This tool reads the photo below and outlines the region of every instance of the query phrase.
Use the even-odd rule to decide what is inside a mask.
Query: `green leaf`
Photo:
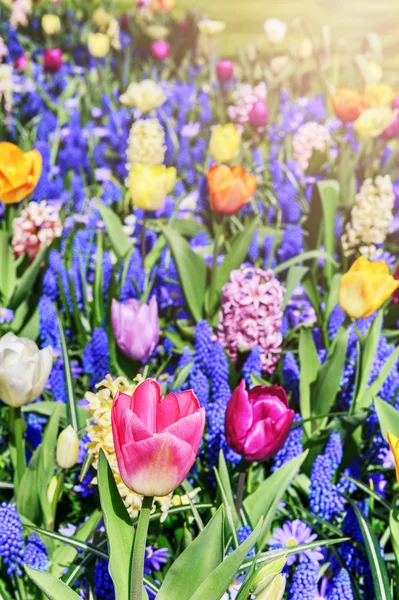
[[[67,396],[67,412],[68,420],[76,432],[77,432],[84,423],[84,420],[81,424],[79,421],[79,416],[77,410],[77,403],[75,393],[74,381],[71,368],[68,351],[66,338],[62,322],[59,314],[57,312],[57,322],[59,330],[63,361]]]
[[[104,304],[103,281],[103,241],[101,231],[100,231],[97,236],[96,258],[95,275],[93,293],[93,303],[94,307],[93,312],[93,324],[94,328],[101,327],[104,317]]]
[[[193,237],[199,233],[200,231],[204,231],[204,227],[198,222],[191,219],[176,219],[171,222],[171,227],[175,230],[180,234],[186,237]]]
[[[323,214],[324,242],[324,247],[327,253],[334,257],[335,249],[335,217],[339,202],[340,190],[338,181],[332,180],[324,180],[317,183],[318,192],[320,196]],[[324,270],[327,281],[330,283],[334,274],[333,264],[327,260],[324,265]]]
[[[40,270],[41,266],[45,259],[49,247],[44,244],[35,259],[26,270],[21,278],[18,282],[8,306],[10,309],[15,310],[23,300],[24,301],[31,291],[34,285]]]
[[[25,571],[30,578],[36,585],[46,596],[50,600],[79,600],[80,597],[70,588],[63,582],[47,572],[35,569],[25,565]]]
[[[222,505],[217,511],[211,520],[201,532],[194,540],[174,562],[166,574],[165,579],[157,596],[157,600],[170,600],[175,597],[181,600],[193,600],[195,592],[207,578],[223,561],[223,538],[224,516],[224,508]],[[205,600],[206,596],[201,597]]]
[[[340,282],[342,275],[340,274],[335,274],[332,279],[330,287],[330,291],[328,297],[326,305],[325,316],[325,320],[327,323],[329,319],[334,308],[338,302]]]
[[[256,543],[259,537],[262,527],[262,521],[260,521],[252,533],[239,547],[223,560],[195,592],[190,598],[190,600],[219,600],[224,595],[235,576],[241,564],[251,549]]]
[[[390,404],[378,398],[375,398],[374,403],[375,408],[378,416],[381,433],[385,441],[388,441],[387,432],[390,431],[395,435],[399,437],[399,411]]]
[[[259,485],[255,492],[246,497],[243,504],[246,512],[248,515],[253,528],[263,515],[264,521],[261,534],[259,538],[259,547],[261,548],[269,535],[275,512],[286,490],[296,475],[307,455],[308,451],[305,452],[284,464]]]
[[[197,322],[202,319],[205,293],[207,281],[207,267],[202,257],[195,253],[186,240],[170,227],[161,225],[161,228],[167,240],[172,252],[173,257],[176,263],[181,285],[188,308],[194,318]]]
[[[34,413],[49,417],[53,414],[54,409],[56,406],[60,406],[60,418],[62,426],[65,427],[69,424],[67,410],[67,406],[64,404],[57,403],[53,401],[42,401],[36,403],[23,406],[21,409],[23,413]],[[78,422],[85,423],[87,416],[87,412],[84,408],[77,406],[78,418]]]
[[[55,461],[55,453],[56,443],[58,435],[61,406],[58,402],[56,405],[45,429],[42,440],[38,469],[39,493],[39,497],[46,524],[49,527],[53,525],[53,517],[49,500],[47,494],[49,485],[51,480],[54,475]]]
[[[113,474],[103,451],[100,451],[98,470],[98,483],[101,505],[109,546],[109,571],[113,581],[117,600],[129,600],[130,573],[131,567],[131,558],[134,536],[134,532],[130,517],[118,491]]]
[[[312,416],[315,416],[327,414],[333,405],[340,387],[341,378],[346,359],[346,352],[350,330],[349,328],[345,329],[341,327],[329,351],[326,359],[319,369],[312,391]],[[327,421],[327,417],[319,423],[319,428],[323,427]]]
[[[216,278],[215,285],[216,289],[220,291],[222,287],[229,279],[232,271],[239,268],[244,261],[247,255],[249,247],[259,224],[257,218],[249,224],[239,233],[233,238],[231,245],[231,249],[225,257],[222,263],[216,272]]]
[[[309,329],[302,328],[300,332],[299,345],[300,379],[300,401],[301,415],[304,420],[311,418],[311,386],[316,379],[320,365],[316,347]],[[311,422],[306,422],[303,427],[309,437],[311,434]]]
[[[132,245],[127,235],[124,233],[120,219],[114,211],[110,208],[101,203],[97,203],[96,205],[99,210],[106,227],[107,232],[109,236],[111,244],[116,255],[119,259],[124,258],[128,254],[132,247]]]
[[[315,259],[317,260],[322,259],[330,262],[337,267],[338,265],[334,258],[326,252],[319,250],[312,250],[303,253],[284,262],[278,265],[274,269],[274,273],[277,274],[283,272],[293,266],[306,261]]]
[[[395,510],[391,510],[389,518],[389,524],[391,535],[391,540],[396,560],[397,565],[399,565],[399,523],[397,519],[397,514]],[[395,582],[398,583],[398,581]]]
[[[0,263],[1,267],[0,272],[0,298],[3,306],[7,306],[9,300],[13,293],[16,281],[16,270],[12,248],[10,242],[9,237],[5,231],[1,230],[0,233]]]
[[[285,286],[286,290],[284,296],[282,307],[283,311],[285,309],[292,296],[293,292],[304,276],[308,271],[308,267],[298,266],[292,266],[288,272]]]
[[[240,520],[236,509],[228,470],[223,451],[221,449],[219,453],[218,466],[218,473],[220,480],[222,486],[228,503],[230,507],[232,516],[234,523],[237,528],[240,526]]]
[[[73,548],[83,550],[88,552],[92,554],[97,557],[101,558],[108,559],[108,554],[103,550],[93,544],[80,540],[75,537],[71,536],[65,536],[57,532],[52,531],[45,529],[34,527],[29,523],[24,522],[24,527],[31,528],[35,531],[39,533],[43,536],[62,543],[67,545]]]
[[[22,478],[18,492],[17,499],[17,508],[19,513],[33,522],[39,524],[41,514],[40,512],[39,489],[39,478],[38,476],[41,452],[42,450],[40,445],[33,454]]]
[[[369,329],[361,356],[361,361],[360,380],[358,385],[356,394],[357,398],[361,397],[366,389],[375,358],[378,345],[380,339],[383,315],[382,311],[379,311],[375,319]]]
[[[217,483],[221,498],[221,503],[224,507],[226,511],[228,530],[227,532],[229,536],[229,530],[234,542],[235,547],[238,547],[239,543],[235,524],[233,516],[233,510],[235,510],[234,503],[228,496],[220,479],[219,474],[216,468],[214,466],[214,470]]]
[[[377,377],[365,391],[363,395],[359,399],[356,403],[356,412],[360,411],[364,409],[368,409],[373,399],[375,399],[379,391],[386,380],[388,376],[394,365],[399,357],[399,347],[397,347],[387,360],[386,362],[380,371]]]
[[[70,567],[78,555],[78,550],[70,545],[63,544],[57,548],[51,557],[51,573],[57,577],[61,577],[65,569]],[[77,540],[86,542],[100,522],[102,515],[100,510],[96,509],[91,513],[87,519],[77,530],[74,536]]]
[[[360,510],[355,502],[351,502],[360,526],[368,558],[374,585],[374,594],[375,600],[392,600],[392,597],[390,589],[390,583],[386,568],[385,563],[382,557],[378,541],[371,526]]]

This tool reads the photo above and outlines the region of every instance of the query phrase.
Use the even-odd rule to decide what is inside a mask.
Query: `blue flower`
[[[274,458],[274,463],[271,469],[273,472],[277,470],[284,464],[290,460],[298,456],[303,452],[302,437],[302,426],[292,428],[290,432],[287,440],[284,445],[277,453]],[[300,414],[296,414],[294,418],[294,423],[298,423],[302,419]]]
[[[291,587],[288,596],[288,600],[314,600],[317,590],[318,575],[319,567],[317,563],[308,562],[304,562],[299,564],[294,574]]]
[[[297,519],[293,521],[286,521],[282,527],[278,528],[273,531],[273,537],[268,542],[271,549],[288,548],[295,546],[312,542],[317,539],[317,534],[312,533],[311,528],[307,524]],[[323,555],[320,548],[316,548],[310,549],[300,552],[296,555],[291,554],[287,558],[287,565],[290,566],[296,562],[298,556],[300,563],[305,562],[307,566],[310,561],[317,562],[323,559]]]
[[[7,565],[7,575],[12,576],[16,571],[17,575],[21,575],[22,555],[24,544],[21,519],[15,506],[3,502],[0,506],[0,555],[3,559],[4,564]]]
[[[243,377],[248,387],[253,387],[251,376],[252,375],[259,377],[261,376],[262,372],[261,352],[260,348],[256,345],[250,352],[243,366]]]
[[[98,561],[94,569],[94,589],[96,598],[103,598],[106,600],[115,600],[115,592],[113,583],[110,575],[108,569],[108,560],[100,558]]]
[[[353,600],[354,596],[353,595],[352,587],[350,577],[348,571],[345,569],[341,569],[338,574],[338,575],[334,580],[328,592],[327,600]]]
[[[44,571],[48,571],[50,563],[48,557],[46,548],[42,540],[36,532],[33,532],[29,538],[26,546],[23,553],[22,558],[23,563],[31,567]]]

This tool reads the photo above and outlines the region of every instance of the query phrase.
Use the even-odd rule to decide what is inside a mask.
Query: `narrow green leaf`
[[[365,391],[363,395],[359,399],[356,403],[356,412],[360,411],[364,409],[368,409],[373,399],[375,399],[382,386],[386,380],[388,376],[394,365],[399,357],[399,347],[397,347],[387,360],[383,367],[380,371],[377,377]]]
[[[232,241],[230,250],[224,259],[221,265],[217,270],[216,275],[216,289],[220,291],[222,287],[229,279],[232,271],[239,268],[244,261],[256,230],[259,224],[258,220],[256,219],[250,223],[240,232],[236,235]]]
[[[223,451],[221,449],[219,453],[218,464],[218,474],[226,496],[229,505],[231,509],[232,516],[234,523],[237,528],[240,526],[240,520],[236,510],[233,494],[231,486],[230,478],[226,462]]]
[[[105,551],[94,545],[81,540],[76,537],[72,536],[65,536],[57,532],[31,526],[30,524],[24,523],[25,528],[30,528],[44,536],[62,543],[65,544],[73,549],[77,549],[86,551],[90,553],[99,558],[108,559],[108,555]]]
[[[47,494],[49,485],[51,480],[54,475],[55,461],[55,448],[58,435],[61,406],[58,402],[56,405],[52,414],[44,431],[41,446],[41,451],[39,456],[38,473],[38,481],[39,497],[45,520],[47,526],[53,525],[52,521],[53,517],[51,513],[51,509]]]
[[[0,230],[0,263],[1,267],[0,272],[0,299],[3,306],[7,306],[9,300],[12,296],[16,281],[16,270],[13,253],[9,237],[5,231]]]
[[[166,226],[161,226],[163,232],[171,249],[177,268],[181,285],[188,308],[194,318],[197,322],[202,319],[204,302],[207,280],[207,267],[202,257],[195,253],[186,240],[170,227]]]
[[[34,413],[49,417],[52,415],[56,406],[60,406],[60,419],[63,427],[66,427],[69,423],[68,419],[67,406],[64,404],[57,403],[53,401],[42,401],[32,404],[26,405],[22,407],[22,412],[27,413]],[[77,406],[78,418],[78,422],[85,423],[87,416],[87,412],[84,408]]]
[[[262,528],[262,521],[260,521],[250,536],[235,550],[220,563],[190,598],[190,600],[220,600],[227,590],[230,584],[234,578],[241,564],[253,546],[256,544]]]
[[[378,416],[381,433],[385,441],[388,441],[387,432],[391,431],[394,435],[399,436],[399,411],[395,407],[388,403],[378,398],[375,398],[374,403],[375,408]]]
[[[234,504],[234,500],[231,504],[231,501],[228,497],[219,476],[219,474],[216,468],[214,468],[215,475],[218,487],[221,497],[223,506],[225,507],[226,513],[227,518],[228,528],[233,539],[235,547],[238,547],[239,543],[233,516]]]
[[[59,314],[57,312],[57,323],[59,329],[62,353],[66,387],[67,397],[67,413],[69,422],[77,433],[82,423],[79,422],[75,392],[74,382],[71,369],[68,351],[66,338],[62,322]]]
[[[303,253],[284,262],[278,265],[274,269],[274,273],[277,274],[283,272],[293,266],[306,261],[315,259],[317,260],[322,259],[330,262],[337,267],[338,265],[334,258],[326,252],[319,250],[312,250]]]
[[[316,347],[309,329],[302,328],[300,332],[299,347],[300,377],[300,401],[301,415],[303,420],[311,418],[311,386],[316,379],[320,365]],[[309,437],[311,435],[312,427],[310,421],[304,424],[304,430]]]
[[[129,600],[130,573],[131,567],[131,557],[133,545],[134,532],[130,517],[118,491],[113,474],[103,451],[100,451],[98,470],[98,483],[101,505],[109,546],[109,571],[113,581],[117,600]]]
[[[263,515],[264,521],[261,534],[259,538],[259,547],[261,548],[269,535],[275,512],[286,490],[296,475],[307,455],[308,451],[305,452],[284,464],[259,485],[255,492],[246,497],[243,504],[253,528]]]
[[[25,571],[30,578],[36,585],[46,596],[50,600],[79,600],[80,597],[62,581],[58,579],[51,574],[47,572],[34,569],[25,565]]]
[[[221,506],[210,521],[203,530],[174,562],[166,574],[165,579],[157,596],[157,600],[170,600],[173,598],[179,598],[179,600],[193,600],[195,592],[207,578],[220,564],[223,560],[223,537],[224,515],[224,507]],[[202,596],[203,600],[208,596]]]
[[[391,540],[396,560],[396,564],[399,565],[399,523],[397,519],[397,515],[395,510],[391,510],[389,518],[389,524],[391,535]]]
[[[10,309],[15,310],[21,302],[25,300],[31,291],[34,285],[40,270],[41,266],[44,261],[48,251],[48,246],[43,245],[35,259],[26,270],[21,278],[18,282],[8,306]]]
[[[298,266],[292,266],[288,272],[285,286],[286,290],[284,296],[282,308],[284,310],[290,300],[295,289],[309,269],[308,267]]]
[[[326,180],[317,182],[317,186],[320,196],[323,214],[324,242],[324,247],[327,253],[334,257],[335,249],[335,217],[339,202],[340,190],[338,181],[332,180]],[[324,265],[324,270],[328,283],[330,283],[334,274],[334,268],[333,263],[326,261]]]
[[[379,311],[368,332],[361,357],[361,364],[360,379],[357,391],[357,398],[361,397],[366,389],[369,380],[372,367],[375,359],[377,347],[380,339],[383,315],[382,311]]]
[[[99,232],[97,236],[96,259],[95,274],[93,294],[93,302],[94,306],[93,315],[93,323],[94,327],[101,327],[104,317],[104,305],[103,282],[103,241],[101,232]]]
[[[114,211],[110,208],[101,203],[97,203],[97,207],[105,224],[114,252],[119,259],[125,257],[131,249],[132,245],[127,235],[124,233],[120,219]]]
[[[327,323],[329,319],[334,308],[338,302],[340,282],[342,275],[340,274],[335,274],[332,279],[330,287],[330,291],[327,300],[325,314],[325,320]]]
[[[392,600],[392,598],[389,579],[384,560],[381,555],[380,547],[374,532],[371,526],[360,510],[355,502],[351,502],[360,526],[368,558],[374,585],[374,594],[375,600]]]
[[[19,513],[31,521],[37,524],[39,523],[41,514],[40,512],[39,489],[39,471],[40,455],[42,450],[40,445],[33,454],[22,478],[17,497],[17,508]]]
[[[204,226],[197,222],[192,219],[176,219],[171,222],[171,227],[175,230],[180,234],[186,237],[193,237],[199,233],[199,232],[204,231]]]

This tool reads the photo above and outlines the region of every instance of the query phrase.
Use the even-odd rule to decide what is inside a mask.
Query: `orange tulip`
[[[352,122],[356,120],[365,109],[369,107],[370,102],[367,96],[355,90],[344,88],[339,88],[331,98],[335,115],[344,122]]]
[[[175,4],[175,0],[152,0],[151,3],[151,10],[154,12],[167,11],[167,12],[173,9]]]
[[[4,203],[16,203],[29,196],[36,186],[40,177],[42,169],[42,156],[36,149],[25,153],[14,144],[7,142],[0,142],[0,200]]]
[[[232,215],[236,213],[246,204],[250,201],[257,188],[258,181],[256,176],[248,174],[242,166],[235,166],[231,167],[224,165],[214,165],[208,170],[207,179],[209,188],[211,209],[215,212],[228,215]]]

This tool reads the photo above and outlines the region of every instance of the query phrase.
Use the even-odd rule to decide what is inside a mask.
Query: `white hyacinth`
[[[159,165],[163,164],[166,150],[165,141],[165,134],[164,130],[156,118],[146,119],[142,119],[138,120],[132,125],[129,136],[127,151],[127,167],[129,171],[135,164],[150,165]]]
[[[346,255],[353,254],[357,248],[365,256],[369,258],[376,258],[378,251],[377,246],[383,244],[387,235],[390,224],[393,218],[393,208],[395,199],[391,179],[389,175],[375,177],[374,181],[370,178],[365,180],[356,196],[354,205],[351,211],[351,217],[342,236],[342,246]]]
[[[325,126],[313,121],[310,121],[301,126],[295,134],[293,138],[293,158],[301,167],[304,172],[309,166],[314,151],[325,152],[332,142],[331,135]]]
[[[4,99],[5,112],[9,115],[11,112],[12,107],[13,85],[13,70],[11,65],[7,64],[0,64],[0,100]]]
[[[266,100],[267,96],[267,85],[263,82],[261,82],[254,87],[249,84],[243,83],[238,85],[235,91],[233,92],[232,97],[234,103],[228,107],[228,113],[231,120],[240,126],[244,126],[248,121],[251,110],[256,102],[260,100]]]

